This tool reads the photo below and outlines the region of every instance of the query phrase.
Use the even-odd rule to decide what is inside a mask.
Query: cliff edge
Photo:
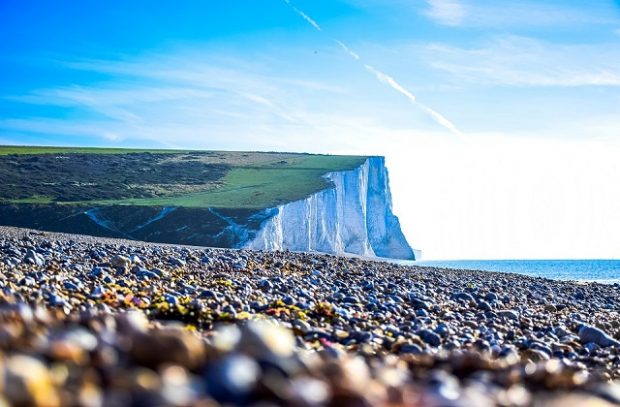
[[[416,255],[402,232],[398,218],[392,213],[392,200],[387,169],[383,157],[370,157],[360,166],[352,170],[328,173],[325,177],[332,182],[333,187],[311,195],[304,199],[281,205],[271,210],[272,214],[261,226],[254,238],[241,246],[245,248],[264,250],[274,250],[313,251],[337,254],[355,254],[363,256],[415,260]]]

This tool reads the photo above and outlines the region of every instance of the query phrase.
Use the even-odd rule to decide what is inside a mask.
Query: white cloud
[[[274,149],[322,152],[347,149],[356,144],[360,134],[379,135],[383,119],[382,104],[377,100],[364,101],[364,96],[352,101],[350,91],[364,95],[365,88],[351,81],[353,76],[347,66],[346,82],[334,76],[334,70],[326,69],[329,80],[321,80],[296,70],[291,71],[281,65],[276,69],[271,58],[252,58],[250,63],[242,59],[217,57],[207,51],[201,52],[149,55],[116,61],[96,60],[63,63],[65,68],[99,73],[108,80],[82,85],[35,89],[24,95],[5,97],[18,102],[36,105],[66,107],[77,113],[69,120],[36,117],[0,120],[0,129],[5,133],[30,135],[51,134],[91,139],[95,143],[113,143],[118,141],[140,143],[146,140],[157,145],[249,149]],[[293,72],[289,75],[273,75],[274,71]],[[367,84],[366,74],[362,71],[357,74]],[[396,100],[395,105],[408,106]],[[323,140],[319,143],[314,142],[318,136]],[[420,117],[413,112],[409,117]]]
[[[536,28],[575,27],[610,24],[618,26],[618,6],[612,0],[583,2],[545,2],[538,0],[430,0],[421,1],[400,0],[345,0],[353,6],[375,11],[380,10],[388,10],[401,18],[410,18],[409,13],[418,15],[420,14],[442,25],[475,28],[511,29],[526,28]]]
[[[429,7],[424,12],[425,15],[437,22],[444,25],[453,26],[457,26],[461,24],[466,14],[465,6],[458,0],[426,0]]]
[[[618,20],[613,17],[617,10],[611,2],[592,2],[586,6],[579,6],[568,4],[559,4],[547,3],[536,0],[517,0],[491,1],[467,0],[466,5],[468,13],[462,21],[462,25],[475,27],[496,28],[542,27],[573,26],[597,24],[611,24]]]
[[[573,45],[553,44],[531,38],[512,36],[506,36],[476,48],[461,48],[440,44],[426,46],[426,59],[430,66],[451,75],[454,81],[459,82],[513,86],[545,86],[566,87],[589,86],[620,86],[620,67],[617,63],[620,59],[620,46],[613,44]]]

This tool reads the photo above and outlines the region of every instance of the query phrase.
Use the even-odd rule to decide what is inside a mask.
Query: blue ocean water
[[[532,276],[561,280],[594,281],[606,283],[620,283],[620,260],[457,260],[453,261],[418,261],[408,263],[414,265],[449,268],[517,273]]]

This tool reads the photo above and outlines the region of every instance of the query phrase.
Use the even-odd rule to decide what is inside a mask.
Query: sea
[[[490,271],[514,273],[559,280],[582,281],[592,281],[611,284],[620,283],[620,260],[471,260],[423,261],[407,262],[414,265],[446,268]]]

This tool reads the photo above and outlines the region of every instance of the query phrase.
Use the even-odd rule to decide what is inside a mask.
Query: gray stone
[[[441,339],[439,335],[427,329],[426,329],[419,331],[417,334],[423,341],[435,347],[439,346],[441,343]]]
[[[583,324],[579,329],[578,334],[580,339],[582,343],[594,343],[602,347],[606,347],[613,346],[620,347],[620,342],[616,340],[600,329],[596,327]]]

